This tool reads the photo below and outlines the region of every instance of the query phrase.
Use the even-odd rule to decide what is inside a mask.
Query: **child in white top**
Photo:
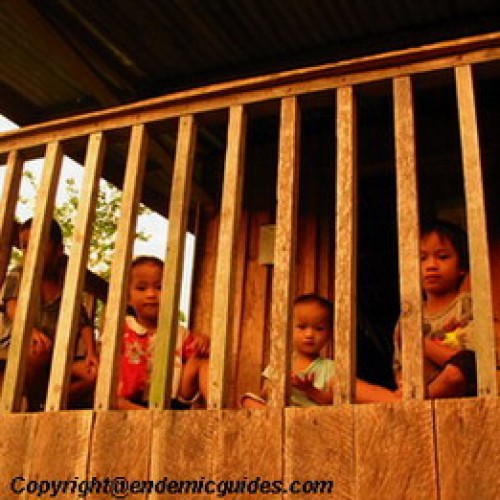
[[[329,405],[333,403],[333,388],[332,381],[335,364],[333,360],[321,357],[321,351],[332,335],[333,321],[333,304],[326,299],[314,294],[308,294],[297,297],[294,302],[293,313],[293,339],[292,384],[291,405],[296,406]],[[399,395],[382,387],[374,386],[358,379],[356,383],[356,398],[358,402],[383,401],[390,402],[399,400]],[[262,407],[266,405],[267,395],[267,380],[274,376],[271,367],[267,367],[263,373],[264,381],[260,396],[249,393],[242,396],[241,401],[242,406],[246,408]]]

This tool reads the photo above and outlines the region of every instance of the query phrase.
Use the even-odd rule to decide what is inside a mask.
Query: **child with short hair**
[[[297,297],[294,302],[293,311],[293,345],[291,406],[308,406],[333,404],[333,377],[335,364],[334,360],[321,357],[321,351],[332,335],[333,323],[333,304],[325,298],[315,294],[306,294]],[[356,401],[361,402],[382,401],[391,402],[400,400],[400,396],[396,393],[382,387],[379,387],[357,379],[356,384]],[[267,380],[273,376],[272,367],[267,367],[263,373],[264,381],[260,396],[250,393],[244,394],[241,399],[241,405],[246,408],[264,407],[267,403]]]
[[[423,226],[421,233],[420,253],[422,289],[424,294],[423,313],[424,355],[424,375],[428,398],[438,398],[476,395],[476,378],[475,355],[471,347],[472,321],[472,301],[467,285],[468,272],[469,268],[467,238],[466,233],[457,225],[443,220],[436,220]],[[400,379],[401,366],[400,353],[400,333],[398,325],[395,330],[395,368],[396,380]]]
[[[151,256],[139,256],[132,261],[129,288],[129,305],[134,314],[126,317],[121,351],[118,393],[118,409],[143,409],[147,404],[151,372],[152,354],[154,347],[154,339],[158,324],[162,276],[164,264],[161,259]],[[179,326],[174,367],[173,388],[171,406],[175,409],[187,409],[201,389],[206,387],[207,359],[209,348],[209,338],[204,335],[194,334]]]
[[[44,404],[48,382],[54,340],[59,315],[67,261],[64,257],[62,230],[55,220],[50,221],[49,240],[44,250],[44,263],[39,296],[33,305],[36,312],[32,334],[30,350],[28,355],[25,386],[29,411],[39,411]],[[95,383],[98,363],[93,332],[93,326],[83,306],[81,306],[79,330],[85,349],[85,359],[78,361],[74,361],[71,367],[71,381],[68,395],[70,403],[76,403],[92,393]],[[22,272],[22,265],[12,270],[6,277],[4,285],[3,300],[5,306],[4,333],[1,344],[5,349],[10,343],[10,334],[15,314]],[[29,219],[19,226],[18,233],[20,250],[27,250],[33,219]]]

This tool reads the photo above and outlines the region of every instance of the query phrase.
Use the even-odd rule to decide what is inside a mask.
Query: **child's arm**
[[[360,379],[356,379],[355,392],[355,398],[356,402],[361,403],[384,402],[396,402],[401,400],[401,395],[400,391],[392,391],[384,387],[369,383]]]
[[[121,397],[120,396],[117,400],[117,409],[122,410],[142,410],[146,409],[143,406],[136,404],[125,398]]]
[[[319,405],[325,405],[332,404],[333,400],[333,393],[331,381],[326,389],[319,389],[314,386],[314,373],[303,375],[302,377],[292,373],[292,386],[304,393],[307,398]]]
[[[98,359],[96,351],[96,346],[92,328],[91,326],[84,326],[81,330],[81,335],[82,339],[85,349],[85,365],[89,368],[98,367]]]
[[[447,364],[443,370],[439,374],[432,382],[428,384],[427,390],[429,399],[435,398],[458,397],[464,395],[467,387],[466,378],[460,369],[456,366],[452,364]]]
[[[264,408],[267,406],[268,390],[267,383],[267,379],[263,380],[261,391],[259,396],[253,393],[246,393],[240,397],[240,403],[241,407],[248,409],[259,408]]]
[[[52,347],[52,340],[46,335],[41,331],[34,327],[32,329],[31,349],[33,353],[40,354],[45,352],[49,352]],[[11,298],[7,300],[5,305],[6,309],[6,314],[9,320],[13,323],[17,304],[17,299]]]
[[[437,365],[442,367],[455,355],[461,350],[456,349],[430,339],[426,338],[424,341],[424,353],[427,358]]]

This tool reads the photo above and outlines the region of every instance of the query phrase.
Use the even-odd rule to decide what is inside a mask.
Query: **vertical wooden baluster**
[[[54,411],[62,409],[65,405],[76,337],[80,319],[80,302],[85,276],[98,192],[104,156],[104,138],[102,133],[95,133],[89,138],[77,216],[74,229],[73,239],[62,298],[51,369],[51,373],[46,405],[47,410]]]
[[[47,145],[45,160],[40,186],[37,195],[37,200],[33,222],[30,233],[30,240],[24,263],[19,295],[17,300],[15,317],[13,322],[12,335],[2,395],[2,411],[15,411],[19,410],[22,397],[26,368],[26,363],[35,315],[35,308],[32,304],[37,304],[40,299],[40,287],[43,269],[44,250],[47,244],[58,182],[62,161],[62,149],[59,142],[52,142]]]
[[[356,177],[356,124],[354,95],[352,87],[338,88],[337,95],[337,161],[336,216],[335,277],[335,319],[334,340],[336,364],[334,384],[334,403],[353,403],[354,397],[356,362]]]
[[[470,65],[455,68],[463,164],[466,204],[469,247],[471,282],[473,301],[474,333],[472,339],[477,358],[478,396],[497,396],[497,385],[495,369],[495,337],[493,323],[493,311],[491,293],[491,280],[488,249],[486,214],[477,123],[472,70]]]
[[[295,263],[298,195],[298,172],[300,129],[300,115],[296,96],[282,99],[281,111],[277,193],[276,235],[274,258],[274,272],[272,293],[270,365],[274,375],[269,381],[269,405],[275,407],[282,407],[286,405],[288,397],[290,382],[291,352],[292,304],[295,288]]]
[[[412,89],[410,77],[404,76],[393,79],[394,96],[397,196],[400,289],[401,305],[400,323],[402,342],[403,384],[403,399],[423,399],[425,392],[423,373],[422,305],[421,299],[418,200],[414,121],[414,111]]]
[[[115,251],[111,268],[111,274],[102,339],[99,371],[95,397],[95,409],[108,410],[114,406],[116,397],[118,372],[116,360],[120,350],[121,341],[123,336],[123,323],[127,301],[129,269],[132,252],[132,244],[135,237],[135,231],[146,160],[148,138],[147,133],[143,124],[133,126],[131,134],[124,183],[120,217],[116,236]]]
[[[225,407],[227,402],[228,371],[229,363],[228,354],[231,350],[230,343],[232,335],[233,319],[236,240],[240,220],[242,191],[244,174],[244,159],[246,116],[242,106],[234,106],[230,110],[221,215],[219,230],[214,292],[214,302],[212,320],[212,333],[209,394],[208,401],[208,407],[214,409],[220,409]]]
[[[2,196],[0,200],[0,289],[3,283],[4,276],[8,266],[11,250],[14,222],[14,215],[19,193],[19,188],[22,177],[22,169],[23,161],[17,151],[11,151],[8,156]]]
[[[179,321],[179,303],[185,239],[187,227],[187,219],[191,193],[192,176],[196,143],[196,124],[193,115],[180,117],[169,211],[169,224],[168,243],[165,268],[163,274],[159,324],[156,336],[153,369],[150,392],[150,407],[161,409],[168,407],[171,395],[174,359]]]

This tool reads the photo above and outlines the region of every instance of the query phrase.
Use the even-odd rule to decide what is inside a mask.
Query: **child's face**
[[[129,291],[129,304],[135,311],[138,322],[145,326],[156,325],[158,320],[162,273],[162,268],[154,263],[145,262],[134,267],[131,272]]]
[[[295,305],[293,311],[293,316],[294,334],[293,332],[294,347],[296,351],[306,356],[318,356],[321,350],[328,340],[331,330],[331,321],[328,310],[320,304],[314,302],[306,303],[300,303]]]
[[[449,239],[441,237],[438,233],[433,232],[422,238],[420,254],[421,256],[421,276],[423,289],[427,295],[445,295],[451,292],[456,292],[466,271],[460,270],[459,255]]]
[[[58,265],[60,256],[63,254],[63,249],[61,245],[55,245],[53,241],[49,239],[45,247],[43,252],[44,266],[44,271],[47,271]],[[19,236],[19,246],[21,251],[25,252],[28,246],[31,232],[31,228],[27,228],[20,231]]]

